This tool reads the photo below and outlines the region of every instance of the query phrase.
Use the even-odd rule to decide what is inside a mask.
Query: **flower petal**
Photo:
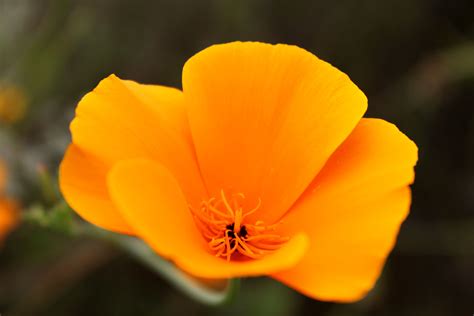
[[[162,165],[149,160],[138,159],[118,163],[110,172],[108,176],[108,183],[111,196],[123,215],[140,237],[144,239],[158,254],[175,262],[178,267],[195,276],[206,278],[227,278],[241,276],[263,275],[287,269],[295,265],[304,254],[308,239],[303,235],[294,236],[290,241],[277,251],[261,259],[242,262],[227,261],[216,257],[207,251],[205,241],[196,227],[187,203],[178,183],[171,173]]]
[[[2,241],[6,234],[8,234],[17,223],[18,221],[18,207],[16,203],[12,200],[3,198],[0,197],[0,242]]]
[[[407,186],[413,181],[414,175],[413,168],[417,159],[417,146],[405,136],[393,125],[382,120],[372,119],[363,119],[347,139],[334,154],[323,169],[283,220],[283,230],[289,234],[303,231],[309,235],[311,245],[304,259],[292,269],[273,275],[279,280],[311,297],[322,300],[353,301],[362,298],[373,286],[379,276],[384,263],[396,240],[400,225],[408,214],[410,203],[410,190]]]
[[[253,220],[262,220],[269,223],[278,219],[295,201],[302,193],[340,143],[346,138],[365,112],[367,105],[366,97],[350,80],[345,74],[308,52],[295,46],[237,42],[210,47],[197,54],[186,63],[183,70],[183,86],[192,134],[202,174],[211,195],[217,195],[220,189],[233,190],[246,194],[249,207],[254,206],[258,198],[263,199],[260,214],[255,214]]]
[[[133,234],[133,231],[123,218],[110,199],[106,183],[106,176],[108,168],[103,162],[91,155],[86,153],[72,143],[68,148],[60,167],[60,175],[59,180],[62,193],[69,205],[82,217],[86,220],[100,227],[119,232]]]
[[[156,160],[166,166],[180,182],[182,188],[190,202],[200,201],[205,195],[205,191],[196,162],[183,101],[183,94],[178,90],[161,86],[143,85],[130,81],[121,80],[112,75],[105,79],[91,92],[82,99],[77,108],[76,116],[71,124],[73,144],[78,148],[69,150],[61,166],[60,179],[62,191],[70,205],[81,215],[88,220],[105,228],[121,232],[133,233],[110,202],[105,185],[105,174],[118,161],[131,158],[144,157]],[[92,177],[94,184],[88,189],[88,177]]]

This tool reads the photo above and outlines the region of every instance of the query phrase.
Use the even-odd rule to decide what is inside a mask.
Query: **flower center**
[[[242,193],[232,195],[229,200],[222,189],[218,198],[212,198],[207,201],[202,201],[198,211],[190,207],[197,226],[208,243],[209,249],[218,257],[225,257],[229,262],[231,258],[245,257],[257,259],[281,247],[281,245],[288,241],[289,237],[282,236],[276,233],[276,228],[280,223],[272,225],[266,225],[261,221],[257,221],[251,224],[247,219],[248,216],[254,213],[260,208],[261,204],[260,198],[255,207],[249,210],[244,210],[242,205],[245,197]]]

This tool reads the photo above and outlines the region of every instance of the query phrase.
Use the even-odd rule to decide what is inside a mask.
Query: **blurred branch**
[[[55,180],[53,177],[44,165],[40,164],[37,168],[38,175],[43,198],[48,205],[55,205],[62,198]]]
[[[30,68],[37,62],[36,57],[48,45],[53,41],[57,33],[62,31],[64,25],[71,10],[71,0],[49,0],[46,5],[45,16],[43,16],[33,32],[21,42],[21,52],[14,61],[15,62],[10,63],[9,68],[4,76],[9,77],[14,77],[18,75],[17,72],[27,75]]]
[[[209,305],[220,305],[232,300],[238,290],[240,282],[239,279],[224,280],[216,285],[215,281],[196,278],[187,274],[178,268],[171,262],[160,257],[141,240],[136,238],[112,233],[89,225],[83,227],[83,233],[87,235],[105,240],[111,242],[131,255],[145,265],[168,281],[178,289],[196,301]]]

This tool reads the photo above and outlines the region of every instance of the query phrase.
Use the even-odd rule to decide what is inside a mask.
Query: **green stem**
[[[118,234],[104,230],[89,224],[81,223],[73,220],[71,209],[63,202],[59,202],[47,212],[43,207],[37,205],[31,207],[29,211],[24,213],[23,221],[27,222],[54,230],[58,232],[72,234],[78,236],[87,236],[105,241],[123,250],[132,256],[171,283],[179,290],[198,302],[209,305],[219,305],[230,301],[234,296],[238,288],[239,283],[238,279],[223,280],[222,286],[218,287],[213,286],[208,282],[193,277],[178,268],[171,262],[162,258],[141,240],[137,238],[125,235]]]
[[[218,289],[207,286],[200,280],[188,275],[178,268],[171,262],[160,257],[141,240],[130,236],[120,235],[87,225],[80,231],[84,234],[111,242],[131,255],[172,284],[178,289],[196,301],[209,305],[220,305],[229,302],[235,295],[239,287],[240,279],[231,279],[226,281],[227,283],[224,288]]]
[[[59,195],[57,187],[53,178],[47,169],[45,165],[38,165],[37,168],[38,176],[43,197],[45,201],[49,205],[53,205],[58,202]]]

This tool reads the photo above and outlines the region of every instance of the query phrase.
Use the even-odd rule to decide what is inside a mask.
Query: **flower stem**
[[[240,284],[240,279],[235,279],[223,280],[220,287],[216,288],[204,280],[198,279],[187,274],[178,268],[171,262],[159,256],[141,240],[133,237],[112,233],[90,225],[86,225],[81,229],[81,233],[92,237],[101,239],[111,243],[128,253],[172,284],[179,290],[198,302],[208,305],[220,305],[231,301],[235,296]]]
[[[208,305],[219,305],[230,301],[234,297],[239,286],[239,279],[219,280],[210,280],[200,279],[187,274],[178,268],[171,262],[161,257],[140,239],[133,237],[119,234],[104,230],[92,225],[74,220],[72,210],[63,202],[59,202],[52,208],[46,211],[41,205],[35,205],[30,207],[29,211],[25,212],[22,218],[23,221],[65,234],[88,237],[106,242],[126,252],[169,282],[182,292],[198,302]]]

